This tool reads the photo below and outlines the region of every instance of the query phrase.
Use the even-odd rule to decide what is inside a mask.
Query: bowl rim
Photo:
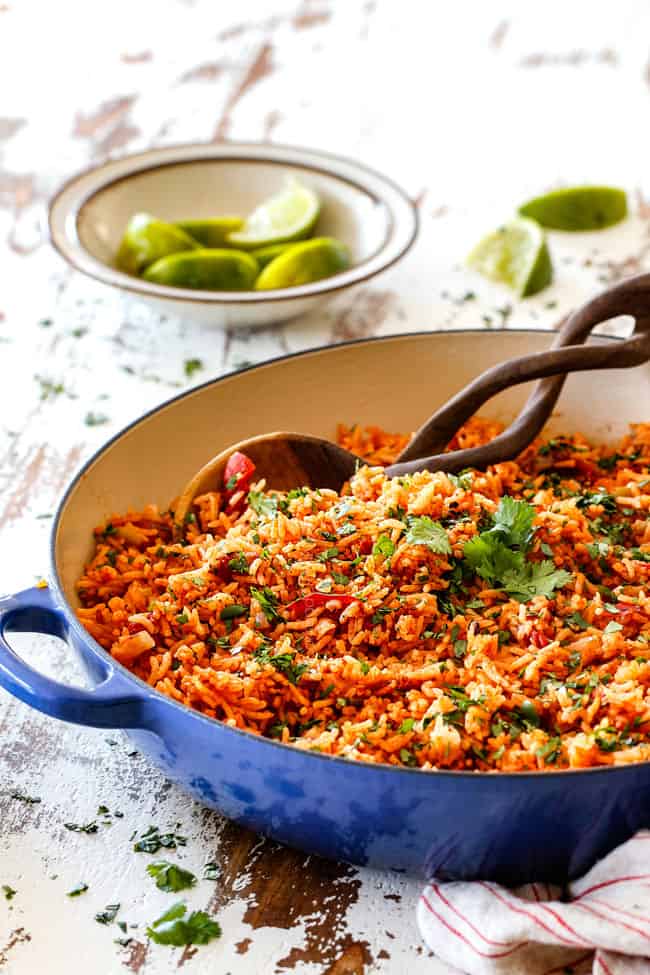
[[[50,199],[48,210],[48,227],[50,242],[63,259],[78,271],[102,283],[143,297],[203,305],[260,304],[326,295],[363,282],[392,266],[408,252],[419,233],[420,221],[417,205],[397,183],[377,170],[352,158],[312,148],[276,143],[252,142],[226,142],[217,144],[203,143],[181,143],[112,158],[96,166],[89,166],[66,179]],[[84,208],[98,193],[118,183],[158,169],[192,163],[206,163],[215,161],[274,164],[287,167],[311,170],[352,186],[383,206],[387,212],[387,231],[382,242],[368,257],[344,271],[313,283],[271,291],[205,291],[154,284],[120,271],[94,257],[83,244],[78,233],[78,224]]]
[[[435,335],[472,335],[491,336],[491,341],[496,341],[503,333],[480,328],[420,330],[351,340],[333,345],[323,345],[277,356],[229,372],[177,394],[141,414],[102,443],[74,473],[56,507],[49,538],[50,586],[66,617],[68,625],[93,654],[106,662],[143,692],[142,700],[151,695],[158,702],[169,705],[185,714],[228,732],[232,732],[264,745],[281,749],[285,756],[288,748],[306,758],[335,763],[349,771],[363,769],[369,774],[390,773],[421,776],[423,782],[434,781],[440,777],[481,781],[486,788],[491,783],[519,781],[546,781],[559,776],[622,774],[650,765],[650,760],[631,764],[596,766],[582,768],[512,771],[492,771],[449,769],[426,770],[380,763],[351,760],[341,756],[309,751],[232,726],[192,708],[158,691],[121,664],[91,636],[78,619],[63,590],[56,563],[56,547],[61,518],[69,498],[79,482],[108,449],[137,425],[189,396],[244,373],[268,366],[318,353],[332,352],[345,347],[369,345],[403,339],[414,339]],[[505,331],[528,335],[554,335],[552,330],[533,328],[510,328]],[[619,336],[596,334],[597,341],[616,342],[624,341]]]

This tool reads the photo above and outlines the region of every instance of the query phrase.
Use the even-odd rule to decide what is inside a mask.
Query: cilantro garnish
[[[276,496],[263,494],[263,492],[249,491],[247,499],[249,505],[258,516],[266,519],[270,519],[275,517],[278,511],[278,500]]]
[[[451,554],[452,550],[446,531],[440,523],[434,521],[427,516],[408,516],[407,521],[407,530],[405,539],[408,544],[425,546],[436,554]]]
[[[537,595],[549,597],[558,589],[570,582],[571,575],[565,571],[556,569],[554,561],[531,562],[527,560],[527,552],[533,537],[532,521],[535,515],[535,508],[524,501],[517,501],[507,496],[502,498],[491,527],[468,541],[464,546],[463,555],[465,562],[492,587],[501,589],[520,602],[526,602]]]
[[[197,945],[203,945],[221,936],[221,929],[219,924],[211,919],[205,911],[194,911],[187,916],[187,906],[182,902],[177,902],[146,929],[147,936],[157,944],[176,946]]]
[[[506,495],[501,498],[499,506],[494,516],[493,525],[484,535],[496,535],[503,544],[509,547],[517,546],[523,548],[527,548],[533,537],[532,523],[536,514],[535,507],[525,502],[516,500]]]
[[[395,546],[389,535],[382,534],[377,539],[372,550],[372,554],[376,557],[389,558],[395,553]]]
[[[155,879],[157,888],[166,892],[176,892],[193,887],[197,881],[196,876],[190,872],[178,866],[167,861],[156,861],[147,865],[147,871],[150,876]]]
[[[294,664],[295,652],[290,652],[273,655],[271,655],[269,647],[264,645],[254,652],[255,659],[262,665],[270,664],[281,673],[293,684],[297,684],[302,676],[309,668],[308,664]]]
[[[556,737],[552,737],[543,745],[536,750],[536,755],[542,758],[546,764],[552,764],[556,763],[561,754],[561,738],[557,735]]]
[[[261,590],[251,586],[250,593],[252,597],[257,601],[268,621],[273,622],[281,621],[282,617],[277,609],[279,603],[277,598],[270,588],[265,587]]]
[[[15,895],[17,891],[7,884],[3,884],[1,888],[4,894],[5,899],[8,901],[12,900]]]
[[[239,617],[248,613],[248,608],[240,604],[233,603],[223,608],[220,613],[220,619],[224,621],[233,619]]]
[[[247,574],[249,567],[248,561],[243,553],[238,553],[229,560],[228,566],[232,571],[241,574]]]

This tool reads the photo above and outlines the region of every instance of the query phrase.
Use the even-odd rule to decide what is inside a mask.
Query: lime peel
[[[259,266],[252,256],[245,252],[232,249],[209,249],[205,248],[171,255],[161,259],[146,269],[143,276],[148,282],[174,287],[219,291],[240,291],[252,289],[259,271]]]
[[[627,216],[627,197],[625,191],[614,187],[602,186],[579,186],[556,190],[530,200],[521,206],[518,211],[521,216],[533,219],[545,228],[571,232],[589,231],[602,229],[620,222]]]
[[[350,253],[348,248],[337,239],[322,237],[295,244],[271,261],[261,272],[255,284],[255,290],[272,290],[303,285],[327,278],[350,267]]]

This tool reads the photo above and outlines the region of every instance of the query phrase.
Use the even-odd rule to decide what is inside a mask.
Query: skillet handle
[[[67,640],[69,627],[64,615],[55,604],[50,589],[36,587],[8,596],[0,597],[0,686],[13,695],[37,710],[61,720],[94,727],[111,728],[126,728],[145,727],[144,714],[147,697],[128,692],[124,679],[108,659],[100,662],[104,678],[94,689],[87,689],[66,685],[47,676],[34,669],[13,651],[6,639],[5,632],[9,630],[54,635]]]

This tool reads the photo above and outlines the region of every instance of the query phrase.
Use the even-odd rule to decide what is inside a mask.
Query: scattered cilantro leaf
[[[113,922],[120,908],[120,903],[107,905],[103,911],[99,912],[95,915],[95,920],[99,923],[107,925]]]
[[[197,879],[195,875],[179,866],[163,860],[153,862],[147,865],[147,871],[150,876],[155,879],[157,888],[166,892],[178,892],[195,886]]]
[[[221,936],[221,929],[219,924],[211,919],[208,914],[203,911],[194,911],[186,917],[187,907],[183,902],[178,902],[152,923],[146,930],[148,937],[157,944],[176,946],[197,945],[203,945]]]
[[[190,378],[198,371],[202,370],[204,366],[203,361],[199,358],[191,358],[184,361],[184,372],[186,377]]]
[[[71,890],[67,892],[67,896],[71,898],[77,897],[86,892],[90,888],[87,884],[82,882],[75,887]]]
[[[98,412],[88,411],[84,418],[85,425],[91,427],[103,425],[111,421],[107,415]]]
[[[185,837],[178,834],[172,831],[162,834],[160,832],[159,827],[152,825],[143,833],[135,844],[133,848],[135,852],[156,853],[160,848],[175,849],[179,846],[185,846],[187,841]]]
[[[203,870],[203,879],[215,881],[219,879],[222,873],[221,867],[216,862],[210,861],[205,864]]]

